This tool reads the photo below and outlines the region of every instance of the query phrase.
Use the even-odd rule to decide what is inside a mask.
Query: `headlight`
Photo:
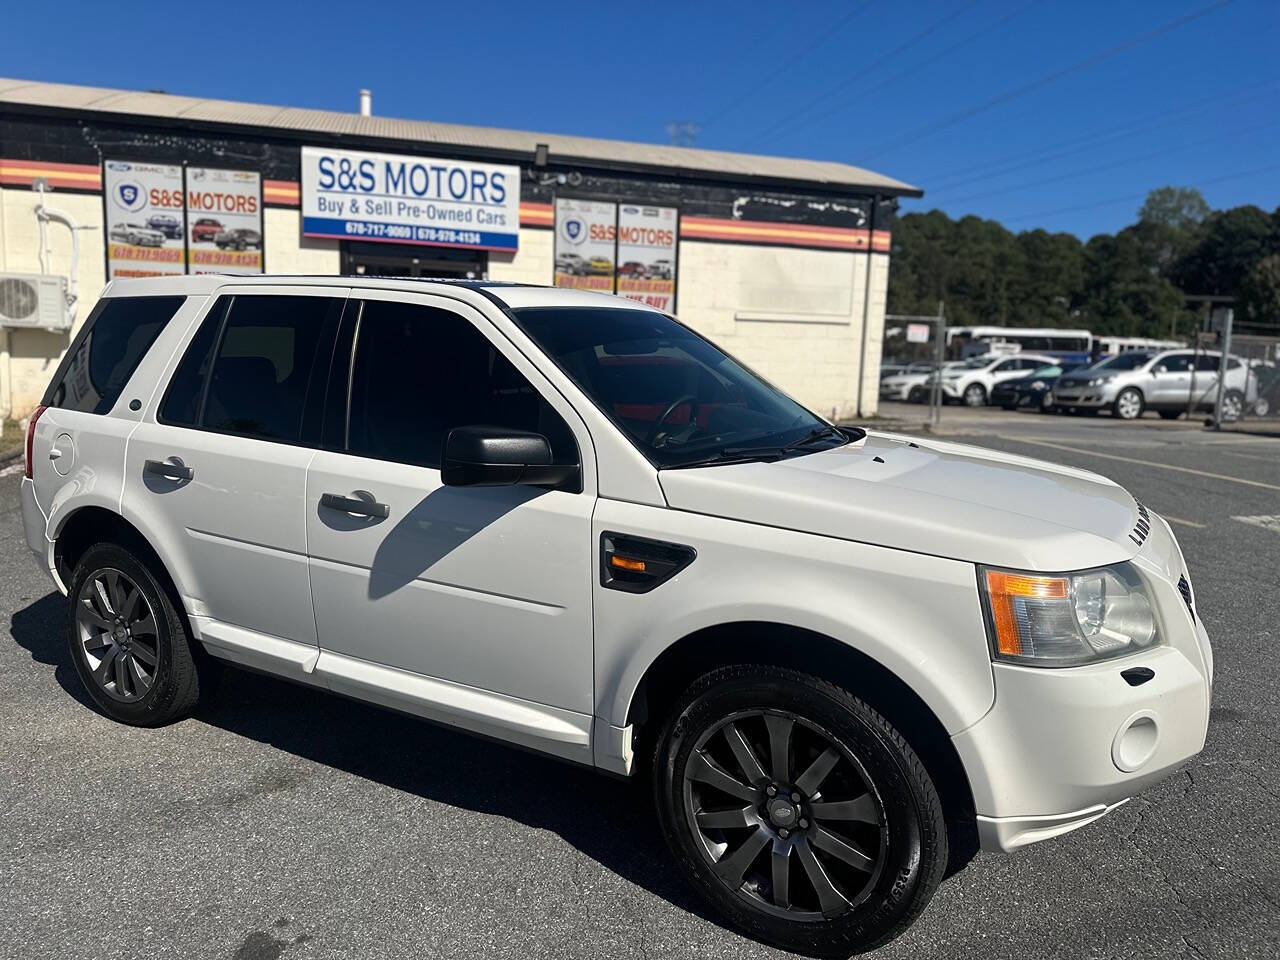
[[[1088,381],[1088,386],[1098,386],[1106,383],[1112,378],[1106,377],[1097,377]]]
[[[1046,667],[1072,666],[1120,656],[1161,643],[1154,611],[1142,580],[1131,564],[1124,563],[1062,576],[1050,576],[995,569],[980,568],[993,656],[999,660]]]
[[[1031,389],[1039,390],[1044,389],[1046,385],[1043,380],[1035,380],[1030,384]]]

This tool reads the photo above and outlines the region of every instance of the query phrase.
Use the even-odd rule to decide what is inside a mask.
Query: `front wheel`
[[[1229,389],[1224,393],[1220,415],[1222,420],[1231,421],[1239,420],[1243,415],[1245,407],[1245,398],[1242,392],[1236,389]]]
[[[72,661],[86,690],[103,713],[118,721],[137,726],[156,726],[177,718],[195,706],[200,696],[200,674],[184,620],[170,599],[168,591],[147,562],[116,543],[98,543],[87,550],[74,568],[69,588],[68,639]]]
[[[844,957],[890,941],[904,931],[926,907],[943,875],[948,859],[948,841],[942,806],[936,788],[914,750],[885,718],[843,689],[803,673],[767,666],[732,666],[705,675],[684,694],[661,736],[655,759],[655,794],[661,830],[686,878],[710,902],[745,931],[769,943],[812,955]]]
[[[986,404],[987,400],[987,393],[985,387],[981,384],[975,383],[970,385],[963,391],[963,401],[965,405],[972,407],[982,406]]]
[[[1145,408],[1145,403],[1142,393],[1136,388],[1130,387],[1120,391],[1112,405],[1113,414],[1118,418],[1125,420],[1131,420],[1140,418]]]

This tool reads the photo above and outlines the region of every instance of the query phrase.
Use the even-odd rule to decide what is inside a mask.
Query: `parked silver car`
[[[1212,351],[1173,350],[1157,352],[1136,351],[1119,354],[1092,366],[1069,372],[1058,380],[1054,394],[1054,402],[1058,409],[1068,412],[1108,410],[1121,419],[1136,419],[1150,408],[1166,419],[1175,419],[1190,408],[1196,410],[1212,409],[1217,400],[1221,353]],[[1232,356],[1228,358],[1222,416],[1233,420],[1256,396],[1256,382],[1240,358]]]

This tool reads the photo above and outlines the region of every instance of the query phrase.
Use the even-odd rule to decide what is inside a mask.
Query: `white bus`
[[[1134,351],[1158,351],[1181,348],[1186,346],[1185,341],[1168,340],[1134,337],[1100,336],[1095,339],[1100,351],[1100,357],[1106,357]]]
[[[964,358],[987,353],[1018,352],[1032,352],[1050,355],[1068,362],[1088,362],[1091,358],[1095,339],[1090,331],[1080,329],[1026,328],[989,326],[949,327],[946,334],[949,353]],[[952,352],[950,348],[958,344],[958,351]]]

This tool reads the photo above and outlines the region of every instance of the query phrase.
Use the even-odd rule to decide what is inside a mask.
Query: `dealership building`
[[[0,414],[19,420],[33,409],[66,346],[105,282],[114,277],[197,272],[462,277],[595,289],[632,297],[673,313],[819,413],[840,418],[875,414],[893,216],[899,196],[921,196],[919,188],[846,164],[379,117],[362,91],[360,112],[344,113],[0,78]]]

